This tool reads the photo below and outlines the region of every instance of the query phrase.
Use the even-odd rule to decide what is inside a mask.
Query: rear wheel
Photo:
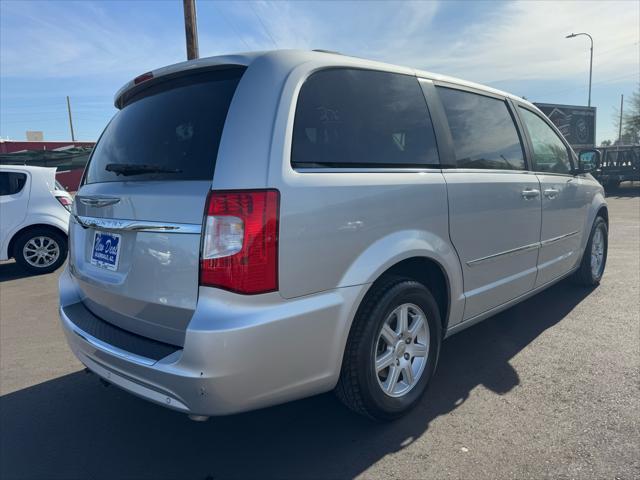
[[[340,379],[335,391],[344,404],[356,412],[378,420],[391,420],[406,413],[415,406],[425,391],[435,369],[441,342],[441,324],[438,306],[433,296],[424,285],[406,278],[393,278],[379,285],[367,295],[355,318],[346,349]]]
[[[36,274],[43,273],[48,273],[53,271],[60,267],[66,258],[67,254],[67,238],[62,234],[53,230],[37,228],[29,230],[23,233],[16,239],[14,249],[14,257],[16,261],[23,269]]]
[[[575,275],[576,282],[586,286],[594,286],[599,284],[604,272],[607,258],[608,244],[608,227],[606,221],[599,215],[595,220],[586,246],[580,266]]]

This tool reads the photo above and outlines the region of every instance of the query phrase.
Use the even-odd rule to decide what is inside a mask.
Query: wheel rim
[[[23,247],[23,256],[26,262],[30,265],[37,268],[44,268],[50,266],[56,262],[60,255],[60,249],[58,244],[53,238],[46,236],[38,236],[30,239]]]
[[[595,230],[592,241],[591,256],[591,272],[594,277],[599,277],[601,274],[604,258],[605,240],[603,232],[601,226]]]
[[[385,394],[392,397],[400,397],[406,395],[419,381],[425,369],[429,351],[430,333],[426,315],[416,304],[406,303],[399,306],[388,315],[383,324],[377,340],[374,358],[374,369],[378,383]]]

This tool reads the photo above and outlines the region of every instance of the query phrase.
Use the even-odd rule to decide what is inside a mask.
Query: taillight
[[[217,287],[244,294],[256,294],[278,290],[278,258],[279,191],[275,190],[247,190],[245,191],[211,191],[207,200],[200,268],[200,285]]]
[[[69,211],[71,210],[72,200],[65,196],[56,196],[56,198],[62,206],[68,210]]]
[[[153,73],[151,72],[146,72],[134,78],[134,85],[137,85],[145,81],[149,80],[153,78]]]

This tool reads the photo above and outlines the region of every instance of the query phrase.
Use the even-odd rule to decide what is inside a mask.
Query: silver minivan
[[[587,152],[581,162],[558,131],[535,106],[513,95],[445,76],[325,52],[279,51],[204,58],[162,68],[136,77],[116,94],[117,112],[98,141],[77,194],[69,230],[70,252],[68,266],[60,278],[60,316],[69,345],[81,362],[103,379],[143,398],[201,419],[259,408],[332,390],[354,411],[376,419],[394,419],[417,404],[434,373],[442,340],[572,275],[585,286],[600,283],[607,254],[608,213],[602,187],[587,173],[596,152]]]

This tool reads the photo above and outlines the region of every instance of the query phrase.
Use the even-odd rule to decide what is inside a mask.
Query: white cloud
[[[15,3],[2,1],[2,41],[0,71],[3,76],[71,77],[81,75],[111,75],[131,72],[132,65],[139,65],[136,71],[155,67],[182,60],[183,45],[167,40],[163,32],[153,32],[127,29],[106,15],[99,5],[78,2],[73,10],[66,8],[63,15],[57,8],[57,2]]]
[[[638,54],[640,11],[640,2],[531,2],[527,1],[510,4],[481,25],[473,25],[461,32],[459,42],[444,49],[431,61],[434,66],[440,66],[478,80],[487,82],[516,79],[563,79],[583,72],[588,58],[589,40],[585,37],[565,39],[565,35],[574,32],[588,32],[594,37],[594,69],[601,78],[638,72],[640,61]]]
[[[588,58],[588,40],[583,37],[568,40],[563,37],[573,31],[587,31],[595,37],[594,82],[639,74],[640,3],[632,1],[614,2],[542,2],[525,1],[513,3],[484,3],[486,10],[475,19],[465,15],[468,3],[439,2],[263,2],[199,3],[200,48],[202,56],[242,50],[274,48],[270,36],[280,48],[326,48],[485,82],[509,80],[567,79],[584,74]],[[81,75],[127,75],[183,60],[185,55],[181,19],[173,22],[170,30],[150,28],[144,17],[124,24],[109,16],[102,4],[78,3],[72,8],[58,9],[58,2],[12,3],[2,1],[3,25],[0,68],[2,76],[32,76],[71,77]],[[455,31],[443,31],[438,22],[444,18],[454,24],[457,15],[464,19],[456,23]],[[146,10],[153,14],[153,2],[135,4],[137,15]],[[224,31],[215,28],[215,22],[229,27]],[[181,14],[180,5],[176,4],[176,14]],[[141,28],[130,28],[137,23]]]

